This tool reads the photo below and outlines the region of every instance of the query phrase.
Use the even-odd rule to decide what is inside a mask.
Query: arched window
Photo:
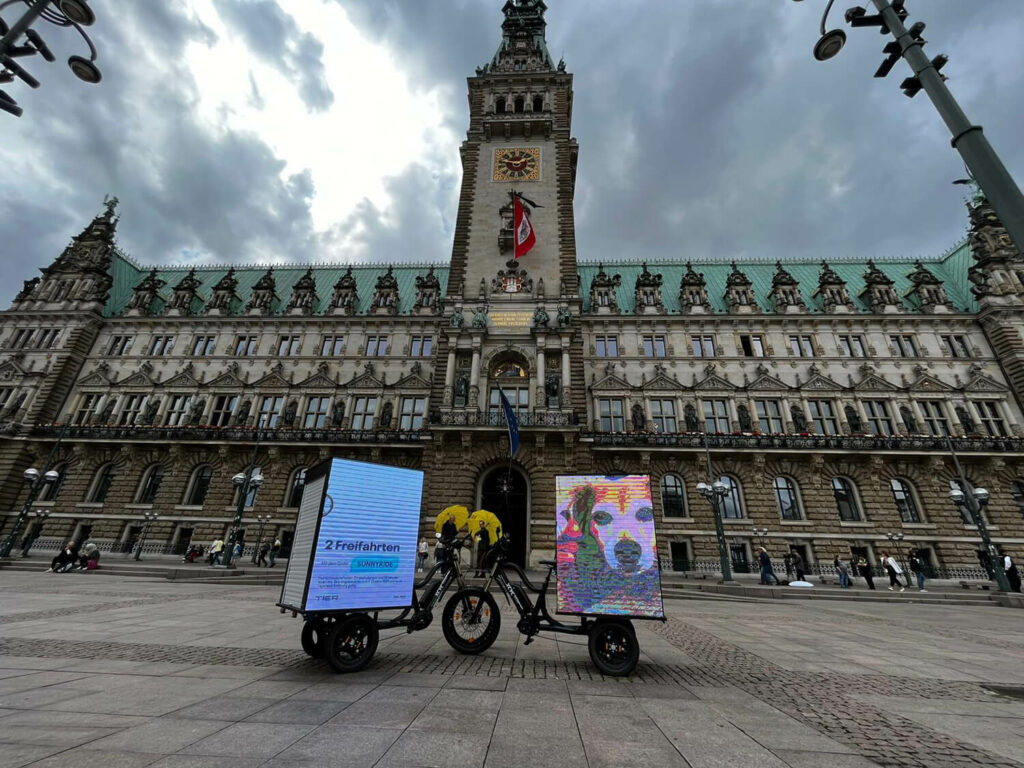
[[[144,471],[136,496],[135,502],[142,504],[152,504],[156,497],[164,476],[164,467],[160,464],[153,464]]]
[[[664,474],[661,483],[662,505],[664,517],[687,517],[685,504],[684,485],[680,477],[674,474]]]
[[[100,466],[95,474],[88,493],[86,497],[86,501],[92,503],[104,503],[115,477],[115,467],[111,461]]]
[[[514,113],[520,113],[524,112],[525,106],[525,102],[523,96],[517,96],[514,101]]]
[[[496,101],[495,106],[495,110],[497,114],[501,114],[505,113],[506,109],[506,99],[503,97],[499,97]]]
[[[52,501],[56,499],[60,492],[67,473],[67,463],[60,463],[52,468],[59,474],[57,478],[53,483],[45,483],[38,497],[38,501]]]
[[[840,477],[834,477],[832,481],[833,492],[840,521],[862,521],[862,515],[854,484],[850,480]]]
[[[298,468],[292,472],[285,500],[285,507],[292,508],[298,508],[301,502],[305,482],[306,468]]]
[[[535,95],[533,99],[533,112],[539,112],[543,111],[543,97],[539,95]]]
[[[192,473],[183,501],[183,505],[194,506],[202,506],[204,503],[209,490],[213,475],[213,470],[211,466],[206,464],[196,467]]]
[[[773,487],[780,515],[782,520],[801,520],[802,516],[795,482],[790,478],[783,476],[776,476],[773,482]]]
[[[728,519],[740,519],[744,517],[740,494],[740,489],[738,480],[729,476],[721,476],[720,481],[726,485],[730,492],[723,497],[720,500],[722,517]]]
[[[918,523],[922,522],[921,516],[915,498],[912,486],[909,482],[895,477],[889,481],[896,506],[903,523]]]
[[[1012,482],[1010,487],[1011,495],[1018,508],[1018,510],[1024,517],[1024,481],[1018,480]]]
[[[529,409],[529,381],[527,369],[523,366],[511,360],[506,359],[497,362],[490,370],[490,377],[495,385],[490,388],[488,402],[488,411],[496,420],[502,411],[499,392],[503,392],[509,403],[519,416],[524,415]]]

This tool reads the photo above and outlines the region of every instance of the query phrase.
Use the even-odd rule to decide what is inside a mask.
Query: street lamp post
[[[759,541],[760,547],[765,548],[766,537],[770,531],[766,528],[760,528],[754,527],[753,530],[754,535],[758,537]]]
[[[256,543],[251,560],[254,565],[257,564],[260,544],[261,544],[265,526],[270,521],[272,516],[269,513],[264,515],[256,515],[256,519],[259,524],[258,533],[256,539]]]
[[[699,482],[696,487],[697,492],[710,503],[712,508],[718,545],[723,582],[729,583],[733,581],[729,551],[721,515],[721,499],[729,493],[729,489],[720,479],[716,480],[713,474],[709,444],[705,433],[704,442],[708,474],[710,483]]]
[[[1024,250],[1024,195],[984,135],[981,126],[972,124],[945,84],[941,70],[948,60],[942,53],[930,61],[922,49],[926,42],[921,36],[926,24],[917,21],[909,30],[902,23],[908,14],[903,0],[872,0],[878,14],[868,16],[864,8],[856,7],[846,10],[845,19],[853,27],[880,27],[882,32],[890,32],[896,40],[883,47],[887,57],[875,73],[875,77],[885,77],[902,55],[915,74],[900,84],[907,96],[912,97],[921,90],[925,91],[952,135],[952,145],[959,153],[1018,249]],[[842,30],[825,31],[825,22],[834,0],[829,0],[821,24],[822,36],[814,48],[815,58],[822,61],[835,57],[844,45],[846,37]]]
[[[37,509],[32,512],[35,518],[34,526],[38,526],[40,530],[51,513],[49,510],[41,509]],[[22,542],[22,557],[27,557],[33,543],[38,534],[32,538]],[[27,532],[32,532],[31,526]]]
[[[244,471],[233,476],[232,481],[238,491],[238,500],[222,563],[224,567],[231,567],[238,530],[241,522],[250,488],[254,488],[258,491],[264,480],[262,474],[256,474],[256,462],[260,444],[264,416],[260,416],[256,431],[256,439],[250,460]]]
[[[0,18],[0,84],[12,82],[17,77],[32,88],[38,88],[41,84],[16,62],[16,58],[39,54],[48,62],[55,62],[55,57],[42,38],[31,26],[38,18],[60,27],[75,27],[88,46],[90,53],[89,58],[76,55],[69,57],[68,64],[74,75],[83,81],[94,84],[101,81],[101,73],[95,63],[97,56],[96,48],[83,28],[95,23],[95,15],[85,0],[8,0],[0,3],[0,11],[9,6],[24,3],[29,8],[9,26]],[[14,98],[0,89],[0,109],[18,117],[24,112]],[[18,44],[23,35],[25,40]]]
[[[945,436],[948,449],[952,457],[961,488],[951,488],[949,498],[962,514],[967,511],[971,520],[977,528],[990,561],[990,566],[1000,591],[1005,592],[1011,591],[1003,566],[1003,561],[992,542],[984,516],[983,509],[988,503],[990,495],[986,488],[974,488],[971,493],[965,493],[965,489],[971,488],[955,450],[949,433]]]
[[[145,511],[143,514],[144,521],[142,530],[137,544],[135,549],[134,558],[137,562],[140,560],[143,547],[150,523],[155,521],[159,518],[159,514],[154,511]]]
[[[58,437],[47,458],[42,471],[30,467],[24,471],[24,479],[30,485],[27,497],[18,516],[15,521],[11,531],[0,549],[0,558],[9,557],[17,537],[26,518],[29,514],[33,504],[46,485],[58,482],[60,474],[52,468],[53,460],[70,424],[70,420],[63,425]]]

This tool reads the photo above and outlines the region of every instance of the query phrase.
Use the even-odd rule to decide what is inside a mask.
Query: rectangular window
[[[711,434],[718,433],[729,433],[731,429],[726,400],[703,400],[703,407],[706,431]]]
[[[210,356],[214,354],[215,348],[216,337],[209,335],[203,335],[195,337],[192,349],[191,356]]]
[[[895,432],[889,410],[888,405],[886,401],[875,401],[867,400],[863,402],[867,420],[868,427],[870,432],[875,435],[886,436],[891,436]]]
[[[668,399],[652,399],[650,402],[651,416],[656,431],[660,433],[676,433],[678,430],[675,407],[675,401]]]
[[[140,394],[131,394],[125,396],[118,423],[120,425],[134,425],[142,411],[146,399],[146,395]]]
[[[697,357],[715,357],[715,350],[714,337],[709,335],[704,336],[691,336],[693,355]]]
[[[753,335],[745,334],[740,336],[740,345],[743,356],[748,357],[756,357],[760,358],[765,356],[765,350],[763,337],[759,335]]]
[[[410,351],[412,357],[429,357],[432,352],[432,336],[412,336]]]
[[[87,425],[91,423],[97,412],[100,402],[103,398],[103,394],[86,394],[83,397],[74,418],[74,425]]]
[[[784,425],[781,406],[779,400],[756,400],[755,402],[760,432],[767,434],[780,434],[784,432]]]
[[[388,336],[383,335],[379,336],[371,336],[367,337],[366,349],[365,356],[386,356],[388,347]]]
[[[278,357],[293,356],[298,355],[300,350],[300,337],[296,335],[288,335],[279,337],[277,353]]]
[[[799,357],[815,357],[815,352],[812,335],[789,335],[789,343],[792,354]]]
[[[595,342],[597,357],[618,357],[617,336],[597,336]]]
[[[516,387],[504,385],[500,389],[504,394],[510,405],[516,412],[519,418],[529,411],[529,391],[527,387]],[[489,395],[489,414],[495,414],[502,412],[499,393],[499,388],[492,388]],[[496,423],[504,424],[504,420]]]
[[[234,395],[218,395],[215,399],[209,422],[213,426],[227,426],[229,424],[237,403],[238,397]]]
[[[306,411],[304,416],[303,427],[307,429],[319,429],[325,426],[328,412],[330,405],[330,397],[310,397],[307,402]]]
[[[338,335],[333,336],[323,336],[320,355],[325,356],[331,356],[335,357],[343,355],[344,343],[344,336]]]
[[[959,334],[945,334],[940,337],[944,348],[947,354],[955,358],[969,358],[973,356],[968,345],[966,336]]]
[[[276,428],[283,403],[285,397],[272,395],[270,396],[265,396],[261,399],[257,416],[257,424],[267,428]]]
[[[133,336],[129,335],[120,335],[112,337],[107,353],[108,356],[123,356],[129,353],[133,340]]]
[[[14,389],[10,387],[0,388],[0,411],[2,411],[7,405],[13,395]]]
[[[191,404],[191,395],[172,395],[170,398],[164,421],[165,426],[180,426],[185,424]]]
[[[426,397],[406,397],[401,400],[400,421],[400,430],[420,430],[424,425],[425,405],[426,401]]]
[[[599,401],[599,414],[601,431],[608,432],[619,432],[624,431],[624,406],[622,398],[601,398]]]
[[[23,328],[15,331],[11,338],[9,345],[10,348],[23,348],[27,346],[33,334],[35,329],[27,329]]]
[[[808,407],[815,433],[826,435],[836,435],[839,431],[838,422],[835,410],[832,402],[827,400],[808,400]]]
[[[941,403],[937,401],[919,401],[918,404],[922,414],[924,423],[929,433],[934,436],[944,436],[950,434],[949,429],[948,421]]]
[[[377,407],[378,397],[356,397],[354,403],[351,428],[354,430],[371,430],[373,427],[375,414]]]
[[[40,329],[35,346],[40,349],[50,349],[54,347],[56,340],[60,333],[60,329],[53,328],[49,329]]]
[[[861,358],[866,357],[866,349],[863,341],[863,337],[859,335],[838,335],[839,349],[842,356],[849,357],[856,357]]]
[[[665,337],[660,335],[654,336],[644,336],[642,340],[644,355],[648,357],[664,357],[667,355]]]
[[[999,404],[995,401],[975,401],[973,404],[981,422],[987,434],[994,437],[1006,437],[1008,434],[1005,424],[1000,413]]]
[[[149,354],[153,356],[163,356],[170,355],[173,349],[174,341],[174,336],[162,335],[157,335],[152,338]]]
[[[236,337],[234,348],[234,356],[256,356],[258,340],[256,335],[240,335]]]
[[[915,341],[913,335],[901,334],[894,334],[889,336],[890,342],[896,356],[903,357],[918,357],[918,349]]]

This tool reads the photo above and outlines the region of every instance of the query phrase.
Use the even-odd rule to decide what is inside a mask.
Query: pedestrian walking
[[[764,585],[770,585],[769,578],[773,580],[776,585],[781,583],[774,572],[772,563],[769,555],[764,547],[759,547],[758,557],[760,569],[760,583]]]
[[[841,588],[850,588],[850,575],[848,565],[836,555],[834,559],[834,566],[839,578]]]
[[[915,550],[908,551],[909,559],[909,567],[915,576],[919,592],[928,592],[924,587],[926,578],[924,570],[924,563]]]
[[[222,554],[224,546],[224,541],[218,536],[211,544],[210,549],[210,553],[208,557],[209,564],[213,566],[221,563]]]
[[[483,520],[480,520],[479,529],[475,534],[475,538],[477,542],[475,577],[484,577],[486,569],[485,562],[487,555],[491,545],[490,534]]]
[[[270,543],[263,539],[260,544],[258,550],[258,558],[256,562],[257,567],[264,566],[269,566],[267,557],[270,550]]]
[[[422,572],[425,568],[429,552],[429,548],[427,540],[425,537],[421,537],[418,546],[417,555],[418,553],[418,559],[417,570]]]
[[[235,545],[233,551],[232,559],[236,561],[242,557],[244,549],[244,543],[242,540],[238,540]]]
[[[1004,555],[1004,559],[1003,566],[1011,591],[1016,592],[1021,592],[1022,580],[1019,571],[1015,562],[1009,555]]]
[[[805,581],[805,564],[803,559],[799,552],[793,551],[792,554],[792,567],[796,575],[796,581]]]
[[[857,567],[860,574],[865,580],[870,590],[875,590],[875,586],[873,580],[872,568],[869,562],[862,555],[857,562]]]
[[[902,569],[893,557],[884,552],[882,554],[882,564],[888,574],[890,581],[889,591],[894,591],[894,587],[899,587],[900,592],[904,592],[904,586],[899,577],[902,573]]]
[[[273,569],[277,557],[281,549],[282,545],[279,538],[275,538],[270,547],[269,554],[269,567]]]
[[[791,580],[793,575],[792,554],[791,552],[787,552],[784,556],[783,559],[787,577],[787,581]]]

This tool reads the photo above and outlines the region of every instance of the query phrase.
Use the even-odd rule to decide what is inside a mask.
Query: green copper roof
[[[315,280],[318,300],[314,305],[314,314],[323,314],[329,305],[335,284],[345,273],[349,265],[334,265],[296,266],[282,265],[273,267],[278,299],[273,308],[275,314],[283,314],[290,299],[293,285],[310,269]],[[111,265],[113,284],[103,314],[109,317],[121,314],[132,298],[133,290],[152,269],[136,264],[120,254],[116,254]],[[403,265],[393,265],[393,274],[397,281],[399,293],[399,314],[409,314],[416,299],[416,278],[426,275],[431,266],[440,283],[442,296],[446,288],[449,270],[448,265]],[[352,264],[352,274],[356,281],[359,302],[357,314],[365,314],[373,298],[377,279],[387,272],[387,265]],[[258,266],[235,266],[235,277],[238,281],[236,293],[240,299],[236,304],[236,314],[243,314],[255,284],[267,271],[268,265]],[[170,300],[173,289],[188,273],[191,267],[158,268],[158,277],[166,282],[151,312],[159,313],[166,302]],[[201,284],[198,290],[199,300],[204,303],[210,298],[213,286],[229,271],[227,266],[195,266],[195,275]]]
[[[977,302],[971,293],[967,273],[973,261],[969,247],[965,242],[938,260],[921,260],[926,268],[941,280],[954,307],[959,311],[977,312]],[[621,283],[615,291],[620,312],[627,314],[634,312],[636,278],[642,273],[642,263],[634,261],[603,261],[603,268],[607,276],[621,275]],[[821,298],[812,295],[818,288],[821,262],[808,260],[782,261],[783,266],[799,284],[803,299],[809,312],[823,312]],[[846,282],[848,292],[858,311],[871,312],[870,306],[861,294],[866,287],[864,277],[868,267],[865,259],[828,261],[829,267]],[[737,266],[753,283],[752,289],[759,307],[767,314],[775,312],[768,297],[776,270],[774,262],[760,261],[736,261]],[[704,274],[709,299],[714,310],[723,313],[729,308],[725,299],[726,280],[731,271],[730,262],[707,262],[693,264],[693,271]],[[662,298],[668,313],[679,313],[679,282],[686,271],[685,263],[674,261],[647,261],[648,271],[663,275]],[[874,259],[875,266],[894,281],[894,289],[911,312],[919,310],[912,298],[906,295],[914,287],[908,276],[914,271],[916,259]],[[590,286],[599,269],[598,262],[580,262],[578,266],[584,310],[590,310]]]

